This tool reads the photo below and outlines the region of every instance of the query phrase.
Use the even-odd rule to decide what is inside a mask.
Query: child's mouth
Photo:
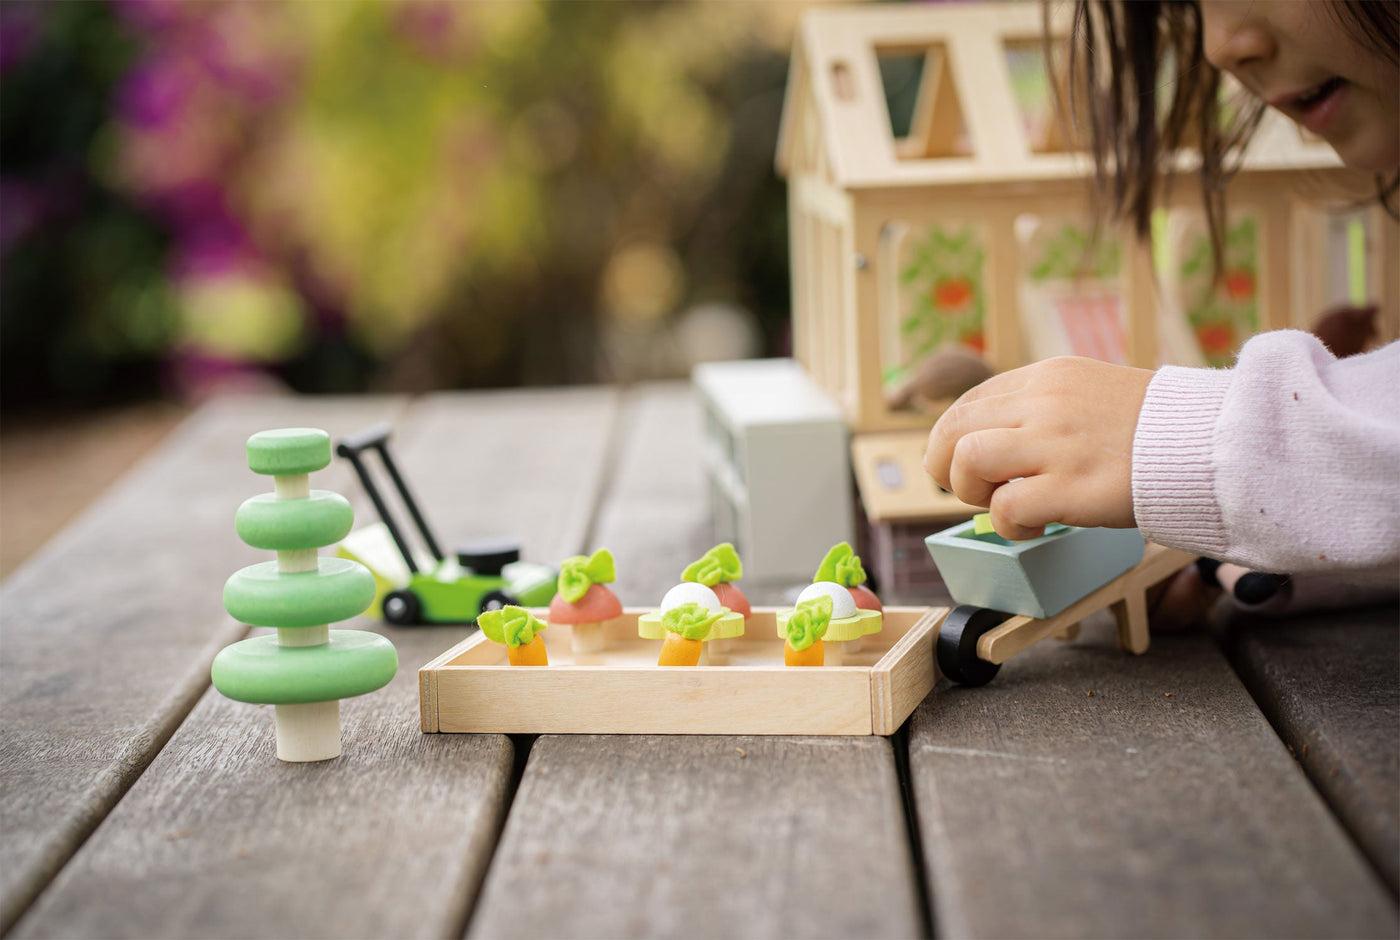
[[[1339,77],[1332,77],[1293,99],[1290,109],[1295,112],[1298,121],[1315,134],[1321,134],[1339,108],[1343,97],[1342,93],[1347,85],[1346,80]]]

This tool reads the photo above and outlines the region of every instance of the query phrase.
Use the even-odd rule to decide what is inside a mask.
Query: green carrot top
[[[567,602],[576,603],[584,596],[592,585],[613,582],[616,577],[614,558],[608,550],[604,548],[596,551],[590,556],[574,556],[562,562],[558,585],[559,592]]]
[[[742,563],[732,543],[725,542],[715,546],[708,551],[698,560],[684,569],[682,576],[682,581],[699,583],[712,588],[717,584],[738,581],[742,576]]]
[[[843,541],[832,547],[821,563],[813,580],[815,582],[829,581],[837,583],[849,589],[864,583],[867,577],[860,560],[848,543]]]
[[[699,603],[691,602],[679,605],[665,612],[662,616],[662,624],[669,631],[690,640],[704,640],[708,635],[713,624],[721,618],[723,612],[713,612]]]
[[[786,638],[788,643],[794,650],[801,651],[806,649],[825,635],[829,626],[833,605],[830,596],[823,595],[799,604],[786,623]]]
[[[477,619],[477,623],[483,634],[490,640],[515,648],[530,644],[538,633],[548,625],[541,622],[527,610],[518,606],[508,605],[501,609],[482,612]]]

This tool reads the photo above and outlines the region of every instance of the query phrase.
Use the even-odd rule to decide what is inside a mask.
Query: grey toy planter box
[[[993,533],[975,535],[973,520],[927,536],[924,541],[955,602],[1041,619],[1053,616],[1093,591],[1134,567],[1143,557],[1146,542],[1138,529],[1078,528],[1052,524],[1043,537],[1012,543]]]

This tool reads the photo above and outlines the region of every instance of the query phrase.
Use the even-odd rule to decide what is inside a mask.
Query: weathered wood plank
[[[468,932],[473,936],[730,936],[763,937],[920,935],[925,928],[892,745],[885,738],[775,738],[651,736],[542,736],[536,741]],[[709,547],[708,509],[700,460],[700,413],[687,385],[636,389],[627,397],[618,460],[588,547],[609,546],[618,558],[618,593],[629,605],[655,605],[687,564]],[[752,602],[777,601],[754,592]]]
[[[423,736],[412,712],[416,695],[414,660],[448,636],[449,628],[430,628],[410,638],[394,633],[403,663],[393,683],[378,692],[341,703],[343,755],[332,762],[288,765],[275,759],[271,710],[229,701],[211,689],[144,774],[17,926],[15,937],[153,938],[158,937],[442,937],[457,931],[496,837],[511,777],[514,750],[506,736]]]
[[[710,546],[711,528],[701,453],[701,413],[690,384],[658,384],[636,388],[624,398],[617,460],[600,503],[588,548],[608,547],[616,557],[618,578],[613,588],[626,606],[648,607],[659,602],[663,592],[679,581],[682,570]],[[765,599],[750,595],[751,603],[765,603]]]
[[[1209,636],[1156,636],[1150,654],[1136,658],[1116,651],[1111,619],[1101,614],[1087,623],[1079,643],[1037,646],[1009,662],[991,685],[971,690],[940,686],[913,716],[909,740],[911,782],[938,934],[992,937],[1131,936],[1395,936],[1400,923],[1388,893],[1293,762]]]
[[[8,928],[146,767],[207,686],[209,665],[216,651],[243,633],[221,609],[220,586],[233,569],[258,559],[258,553],[239,542],[232,526],[233,511],[244,498],[270,488],[246,468],[243,443],[256,430],[288,424],[315,424],[337,433],[395,414],[403,405],[398,399],[265,399],[226,400],[202,410],[4,584],[0,599],[3,616],[3,654],[0,658],[0,829],[0,930]],[[349,482],[332,471],[324,472],[323,487]]]
[[[1286,621],[1241,619],[1229,632],[1228,647],[1230,659],[1256,701],[1308,775],[1395,893],[1400,893],[1400,716],[1400,611],[1393,605],[1312,615]]]
[[[615,454],[620,393],[610,388],[576,388],[482,393],[446,393],[427,397],[415,406],[412,442],[394,443],[414,491],[445,550],[466,539],[507,535],[522,539],[525,559],[552,564],[582,550]]]
[[[440,936],[460,932],[495,841],[510,789],[514,750],[506,736],[422,735],[418,729],[417,668],[465,635],[468,627],[382,628],[400,650],[400,672],[387,689],[342,704],[345,743],[343,757],[321,765],[291,766],[275,761],[269,710],[226,701],[214,691],[206,694],[166,748],[15,930],[18,936]],[[444,543],[522,518],[513,529],[545,556],[574,551],[581,536],[566,509],[588,504],[606,457],[617,402],[609,392],[442,396],[417,404],[397,427],[394,454]],[[542,439],[570,449],[567,463],[539,446]],[[220,521],[230,529],[236,500],[224,500]],[[206,580],[217,602],[224,571]],[[479,449],[486,440],[501,451],[492,459]]]
[[[468,935],[472,937],[773,937],[911,937],[923,932],[892,746],[886,738],[591,736],[542,736],[535,744]]]
[[[614,587],[626,606],[656,605],[664,591],[679,581],[682,570],[713,545],[711,517],[702,459],[702,412],[689,383],[658,383],[634,388],[624,399],[616,465],[606,486],[591,533],[589,548],[609,547],[617,557],[618,578]],[[773,605],[789,602],[788,586],[739,582],[752,604]],[[813,570],[830,546],[814,546]]]

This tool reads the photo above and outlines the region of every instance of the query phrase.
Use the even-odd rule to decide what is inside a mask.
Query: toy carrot
[[[551,624],[571,624],[571,648],[576,653],[591,653],[600,651],[605,645],[604,623],[622,614],[622,603],[606,585],[616,578],[614,558],[607,549],[599,549],[589,556],[576,556],[563,561],[558,582],[558,592],[550,603],[548,617]]]
[[[880,611],[884,610],[882,604],[876,595],[869,589],[863,586],[867,578],[860,560],[848,543],[841,542],[831,548],[821,563],[813,580],[815,582],[834,582],[848,588],[858,609]]]
[[[514,666],[548,666],[546,649],[539,633],[548,626],[541,622],[525,609],[517,606],[510,605],[500,609],[483,612],[477,618],[478,627],[488,639],[507,646],[509,663]]]
[[[662,617],[662,623],[667,632],[658,661],[658,666],[698,666],[704,642],[713,625],[722,615],[717,612],[712,612],[699,603],[686,603],[667,611]]]
[[[733,544],[725,542],[710,549],[698,560],[687,567],[682,574],[682,581],[699,583],[712,588],[723,606],[747,618],[751,615],[751,605],[741,590],[733,583],[742,577],[742,564]]]
[[[832,606],[824,642],[829,648],[822,656],[834,665],[840,665],[848,654],[854,654],[860,650],[865,636],[880,632],[883,625],[883,610],[881,602],[869,589],[862,586],[866,576],[860,561],[847,542],[841,542],[831,548],[820,565],[812,583],[802,590],[796,601],[797,605],[822,597],[828,598]],[[777,637],[785,639],[787,635],[787,621],[792,612],[779,612],[776,619]]]
[[[786,638],[784,646],[784,665],[795,667],[812,666],[821,667],[824,663],[824,645],[823,638],[829,626],[833,605],[830,597],[822,596],[799,604],[786,623]]]

